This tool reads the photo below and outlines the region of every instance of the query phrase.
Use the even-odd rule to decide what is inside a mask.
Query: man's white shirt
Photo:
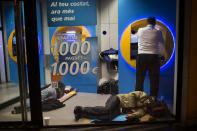
[[[163,46],[164,40],[162,34],[162,32],[154,27],[155,26],[149,25],[145,26],[147,27],[139,28],[137,33],[138,41],[138,54],[161,54],[160,49],[161,43]]]

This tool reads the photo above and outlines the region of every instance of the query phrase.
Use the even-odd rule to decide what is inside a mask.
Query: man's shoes
[[[76,106],[74,109],[74,114],[78,114],[82,113],[83,109],[81,106]]]
[[[78,121],[81,117],[81,115],[79,114],[74,114],[75,116],[75,121]]]
[[[74,109],[75,121],[78,121],[81,117],[81,116],[83,109],[81,106],[76,106]]]

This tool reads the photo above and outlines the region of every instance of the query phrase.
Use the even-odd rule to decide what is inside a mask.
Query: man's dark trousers
[[[158,55],[156,54],[138,54],[136,62],[136,86],[135,90],[138,91],[144,91],[143,84],[144,86],[144,81],[146,74],[146,72],[148,72],[150,79],[150,96],[155,96],[157,99],[159,88],[159,84],[160,68],[160,59]]]
[[[111,120],[117,116],[120,115],[120,101],[118,97],[119,96],[114,95],[112,96],[110,96],[107,100],[105,104],[105,106],[88,107],[84,107],[83,110],[82,116],[86,118],[92,119],[107,120]]]

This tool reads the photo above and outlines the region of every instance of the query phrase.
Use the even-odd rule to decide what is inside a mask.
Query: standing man
[[[147,26],[143,28],[139,28],[139,29],[137,33],[138,39],[138,54],[136,62],[136,86],[135,90],[138,91],[144,91],[143,86],[146,73],[148,71],[150,78],[150,96],[153,96],[157,98],[159,89],[159,85],[160,67],[160,56],[159,58],[160,50],[160,44],[163,46],[164,41],[163,36],[161,31],[155,28],[156,21],[155,17],[149,17],[147,20]]]

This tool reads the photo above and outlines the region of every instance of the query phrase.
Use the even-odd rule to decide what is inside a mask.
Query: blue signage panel
[[[72,26],[89,25],[96,25],[97,23],[97,15],[96,0],[48,0],[47,5],[48,27],[67,26]]]
[[[53,54],[57,51],[54,50],[57,49],[59,53],[57,53],[55,57],[54,55],[51,57],[56,58],[57,55],[58,60],[53,59],[52,63],[51,64],[51,70],[54,76],[56,77],[60,76],[63,83],[68,86],[68,85],[71,86],[81,92],[92,92],[96,93],[97,91],[97,68],[98,70],[97,63],[97,37],[87,37],[85,41],[78,40],[78,36],[71,33],[68,34],[63,34],[61,35],[65,37],[61,40],[56,42],[53,46],[54,46],[52,55]]]
[[[79,41],[70,41],[70,38],[68,42],[67,40],[69,50],[67,54],[65,55],[60,53],[59,56],[59,68],[62,64],[61,70],[59,69],[60,72],[65,72],[65,70],[68,72],[63,75],[62,76],[62,82],[67,85],[73,85],[71,86],[80,85],[78,86],[85,85],[92,85],[96,87],[97,83],[97,41],[97,37],[88,37],[85,42]],[[68,49],[65,48],[62,48],[62,52],[64,52]],[[64,65],[61,63],[65,63],[65,65]],[[65,42],[64,43],[66,46]],[[68,69],[65,68],[67,67]]]

